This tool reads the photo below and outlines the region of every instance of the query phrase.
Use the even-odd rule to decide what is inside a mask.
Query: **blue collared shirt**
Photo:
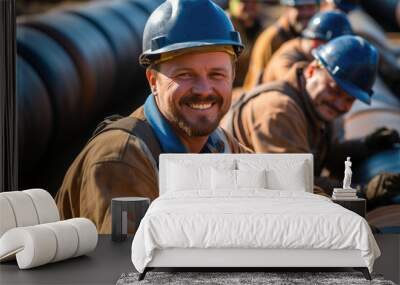
[[[170,124],[163,116],[160,112],[156,104],[155,99],[153,94],[148,96],[148,97],[144,105],[144,114],[147,120],[151,126],[157,138],[160,143],[162,151],[165,153],[188,153],[189,151],[186,147],[175,133]],[[221,129],[218,128],[210,134],[206,144],[201,151],[201,153],[231,153],[230,148],[225,135]]]

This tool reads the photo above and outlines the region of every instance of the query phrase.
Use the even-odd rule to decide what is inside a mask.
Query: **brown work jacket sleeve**
[[[262,83],[273,82],[271,81],[281,80],[285,79],[285,78],[290,70],[294,63],[290,58],[284,55],[275,53],[274,55],[267,66],[264,70],[263,74]]]
[[[236,140],[231,134],[227,132],[222,128],[221,128],[227,139],[231,149],[232,153],[253,153],[253,151],[249,148],[245,146]]]
[[[250,61],[248,70],[244,81],[243,88],[246,91],[248,91],[255,87],[260,81],[262,77],[262,73],[264,70],[274,51],[273,50],[272,42],[275,32],[275,28],[271,27],[270,29],[267,29],[260,34],[255,43],[250,57]]]
[[[289,96],[284,96],[277,92],[271,92],[261,95],[249,102],[243,111],[244,126],[249,135],[251,148],[257,153],[310,153],[311,151],[307,138],[307,122],[303,113],[296,103]]]
[[[117,197],[135,196],[136,197],[147,197],[154,200],[159,194],[156,192],[157,186],[154,180],[154,176],[147,173],[145,168],[132,165],[119,161],[104,161],[93,164],[85,175],[82,187],[83,189],[81,196],[81,216],[88,217],[95,223],[99,233],[111,233],[111,199]]]
[[[157,170],[142,148],[142,142],[138,139],[128,134],[121,131],[111,131],[99,136],[84,149],[71,166],[67,173],[56,197],[56,201],[62,218],[65,219],[77,217],[86,217],[94,222],[100,234],[107,234],[111,233],[111,215],[110,211],[111,199],[115,197],[123,197],[130,196],[147,197],[154,200],[158,195],[158,178]]]

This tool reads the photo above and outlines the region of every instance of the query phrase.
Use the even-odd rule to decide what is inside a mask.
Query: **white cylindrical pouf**
[[[4,197],[0,195],[0,238],[6,232],[10,229],[17,227],[15,217],[11,206],[9,200]]]
[[[85,218],[77,218],[63,221],[26,227],[18,227],[8,230],[0,239],[0,261],[4,261],[16,258],[20,269],[26,269],[39,266],[48,263],[55,262],[85,254],[95,249],[98,239],[97,231],[95,225],[89,220]]]
[[[34,226],[13,228],[5,233],[0,240],[0,258],[4,257],[5,255],[16,254],[17,263],[20,269],[27,269],[49,263],[54,257],[56,253],[57,245],[56,237],[54,233],[51,229],[39,225]]]
[[[37,212],[39,220],[39,224],[55,222],[60,220],[58,209],[54,200],[52,196],[46,191],[42,189],[29,189],[22,192],[28,194],[31,198],[33,202]]]
[[[78,246],[78,234],[71,224],[64,221],[60,221],[62,222],[57,222],[45,224],[41,226],[46,227],[52,230],[56,236],[57,244],[57,248],[55,256],[51,262],[55,262],[73,257],[77,250]]]
[[[23,192],[17,191],[12,191],[10,192],[4,192],[0,193],[1,196],[5,197],[9,201],[14,213],[17,227],[22,227],[36,225],[39,223],[38,216],[37,212],[32,200],[29,195]]]
[[[84,218],[75,218],[73,219],[65,220],[66,223],[70,223],[73,227],[74,226],[78,234],[78,248],[74,256],[74,257],[85,254],[95,249],[97,245],[98,237],[97,229],[92,221],[88,219]]]

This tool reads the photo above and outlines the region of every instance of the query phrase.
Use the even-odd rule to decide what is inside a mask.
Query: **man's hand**
[[[399,143],[400,143],[400,138],[399,134],[396,130],[387,128],[388,127],[381,127],[365,137],[365,143],[368,148],[369,149],[375,151],[381,150],[388,149],[392,148],[394,144]]]

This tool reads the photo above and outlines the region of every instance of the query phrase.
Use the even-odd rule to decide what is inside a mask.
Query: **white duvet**
[[[374,261],[381,254],[366,220],[354,213],[334,203],[329,198],[304,192],[286,191],[277,191],[249,189],[231,192],[219,192],[217,198],[214,193],[208,195],[204,192],[200,195],[195,191],[174,192],[165,194],[154,200],[145,216],[141,222],[132,244],[132,261],[136,269],[141,273],[152,258],[155,249],[176,248],[271,248],[278,249],[283,248],[296,249],[359,249],[367,267],[371,273]]]

